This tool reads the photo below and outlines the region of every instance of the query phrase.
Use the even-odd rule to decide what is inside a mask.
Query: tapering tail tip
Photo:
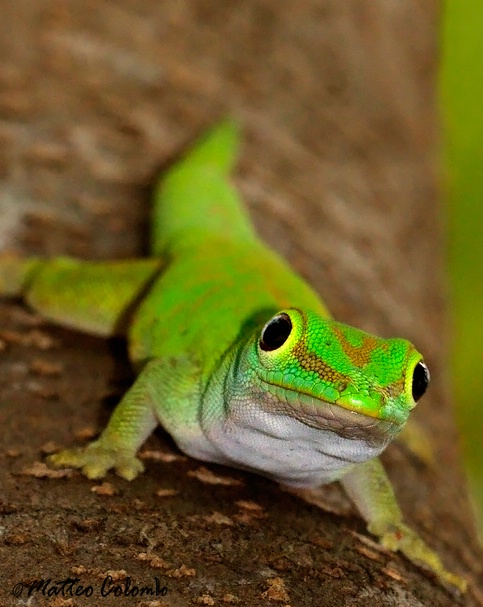
[[[240,143],[240,127],[237,121],[232,118],[227,117],[205,133],[194,145],[185,156],[183,164],[211,166],[225,174],[229,174],[235,165],[239,153]]]

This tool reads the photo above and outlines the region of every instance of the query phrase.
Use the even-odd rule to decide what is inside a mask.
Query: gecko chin
[[[317,486],[340,478],[350,467],[378,456],[401,428],[395,424],[350,411],[333,404],[323,402],[302,394],[287,396],[287,391],[280,388],[280,395],[272,385],[269,393],[266,385],[258,384],[249,391],[233,394],[226,406],[225,415],[214,424],[209,409],[202,411],[201,422],[205,437],[212,446],[214,454],[209,460],[253,471],[288,485],[299,487]]]
[[[404,425],[400,420],[390,420],[373,417],[305,394],[264,382],[271,389],[259,393],[261,407],[266,411],[275,412],[280,415],[289,415],[309,427],[326,432],[330,431],[347,440],[365,441],[370,447],[383,449],[402,429]]]

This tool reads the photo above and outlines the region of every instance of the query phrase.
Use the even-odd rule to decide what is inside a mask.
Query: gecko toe
[[[144,466],[142,462],[136,457],[132,457],[125,460],[116,464],[115,469],[117,474],[121,477],[128,481],[131,481],[144,471]]]

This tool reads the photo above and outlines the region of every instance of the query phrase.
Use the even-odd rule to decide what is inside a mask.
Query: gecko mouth
[[[362,440],[374,447],[387,443],[395,437],[402,428],[403,424],[395,420],[386,420],[370,416],[301,392],[269,382],[260,378],[265,385],[270,386],[270,390],[261,390],[257,396],[262,407],[271,413],[291,416],[307,426],[321,430],[331,431],[344,438],[355,440]]]

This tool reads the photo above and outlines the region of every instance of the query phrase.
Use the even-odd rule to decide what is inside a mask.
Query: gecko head
[[[429,383],[429,372],[420,354],[409,341],[400,338],[383,339],[335,321],[312,311],[303,311],[295,308],[280,311],[267,322],[251,345],[250,359],[255,363],[257,382],[262,392],[267,393],[271,409],[276,401],[280,408],[308,425],[325,429],[338,423],[342,427],[364,429],[373,428],[375,432],[393,436],[401,430],[414,406],[424,393]]]

